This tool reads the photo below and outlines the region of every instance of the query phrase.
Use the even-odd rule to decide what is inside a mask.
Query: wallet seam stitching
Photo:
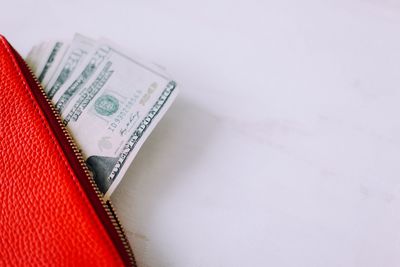
[[[8,54],[11,58],[14,67],[17,71],[19,77],[28,93],[29,97],[34,108],[39,116],[41,121],[48,133],[52,142],[55,146],[58,152],[58,155],[69,173],[69,174],[74,182],[75,186],[77,187],[79,191],[81,196],[88,205],[90,212],[95,215],[98,220],[98,224],[103,228],[102,235],[106,237],[109,241],[109,246],[114,247],[118,251],[112,242],[110,236],[107,235],[103,224],[99,222],[100,220],[98,216],[93,209],[93,207],[87,198],[70,167],[64,162],[67,161],[60,147],[55,141],[54,133],[53,133],[45,122],[46,120],[44,117],[44,115],[37,105],[37,102],[30,91],[27,83],[23,76],[21,71],[18,67],[17,63],[8,46],[4,39],[5,38],[1,38],[4,47],[5,47]],[[116,260],[118,253],[117,255],[113,255]]]

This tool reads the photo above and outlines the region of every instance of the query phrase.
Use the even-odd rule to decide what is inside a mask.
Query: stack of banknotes
[[[177,85],[162,67],[152,63],[145,62],[130,52],[127,52],[105,39],[94,40],[77,33],[71,41],[54,41],[44,42],[34,46],[27,56],[26,61],[42,85],[47,95],[61,115],[63,121],[81,150],[83,156],[95,180],[105,199],[108,199],[119,183],[145,140],[171,104],[177,93]]]

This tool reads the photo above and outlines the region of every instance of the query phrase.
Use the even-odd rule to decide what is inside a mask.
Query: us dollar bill
[[[77,62],[75,67],[71,71],[71,52],[74,46],[82,48],[75,37],[45,90],[49,95],[58,78],[62,76],[60,70],[69,68],[70,72],[66,78],[51,97],[65,124],[76,141],[97,184],[105,199],[108,199],[122,179],[145,140],[171,104],[178,91],[177,85],[163,69],[154,64],[148,63],[125,51],[109,41],[104,39],[92,41],[81,60]],[[82,35],[79,39],[84,40]]]
[[[55,103],[56,109],[62,114],[65,108],[76,95],[80,90],[88,81],[92,77],[104,60],[107,55],[110,51],[110,48],[107,46],[99,44],[94,50],[90,56],[89,54],[87,61],[83,62],[82,66],[76,70],[76,71],[67,82],[63,84],[59,90],[55,95],[53,99]]]
[[[42,43],[37,45],[32,48],[28,55],[26,59],[27,63],[30,65],[32,70],[37,77],[39,76],[46,62],[49,55],[49,52],[51,52],[51,50],[49,50],[49,42],[44,42]]]
[[[25,59],[25,60],[30,67],[32,71],[36,76],[37,74],[38,62],[39,58],[37,57],[39,48],[39,45],[36,45],[32,47]]]
[[[73,39],[69,47],[61,61],[58,65],[51,77],[48,83],[44,83],[45,90],[49,98],[52,99],[59,90],[70,77],[74,72],[86,58],[95,46],[95,41],[89,38],[79,34],[76,34]]]
[[[60,41],[52,41],[50,42],[46,42],[36,47],[34,47],[28,55],[27,60],[28,64],[34,66],[33,70],[36,75],[38,79],[42,84],[46,84],[47,82],[46,78],[48,78],[54,70],[58,66],[60,61],[63,57],[66,50],[67,46],[64,42]]]

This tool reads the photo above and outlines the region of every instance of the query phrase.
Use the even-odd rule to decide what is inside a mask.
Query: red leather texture
[[[0,37],[0,156],[1,160],[0,193],[0,266],[72,266],[119,266],[124,264],[117,248],[77,178],[64,152],[38,103],[32,93],[28,82],[17,62],[11,48],[4,38]]]

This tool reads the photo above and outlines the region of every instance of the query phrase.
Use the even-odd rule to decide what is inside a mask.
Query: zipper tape
[[[35,76],[30,68],[14,48],[9,45],[14,54],[21,69],[35,97],[47,119],[69,161],[69,162],[77,177],[105,228],[117,249],[119,251],[124,262],[128,266],[136,266],[134,255],[125,233],[117,215],[110,201],[104,201],[103,196],[97,185],[91,175],[80,151],[70,134],[63,123],[60,114],[55,108],[51,101],[47,96],[43,88]]]

